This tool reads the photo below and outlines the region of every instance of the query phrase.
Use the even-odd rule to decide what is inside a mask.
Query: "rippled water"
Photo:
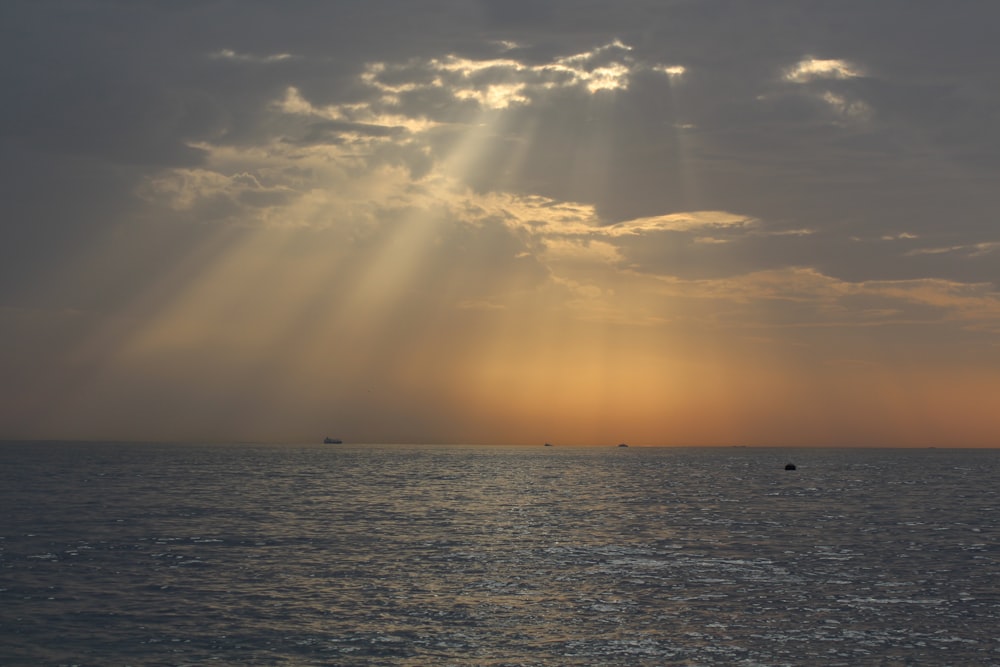
[[[596,449],[551,447],[166,445],[2,443],[0,452],[0,665],[163,665],[202,664],[315,665],[891,665],[1000,665],[1000,498],[996,492],[1000,452],[963,450]]]

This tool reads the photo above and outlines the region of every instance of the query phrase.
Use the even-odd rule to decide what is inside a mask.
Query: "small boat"
[[[550,443],[547,442],[543,444],[545,445],[543,446],[547,447],[551,447],[554,446]]]
[[[328,437],[325,437],[323,441],[324,444],[341,444],[344,442],[340,439],[336,439]]]
[[[617,447],[622,448],[626,448],[629,446],[625,443],[621,443],[617,445]]]

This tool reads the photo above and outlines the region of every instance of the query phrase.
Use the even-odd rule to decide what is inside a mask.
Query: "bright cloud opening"
[[[819,79],[847,79],[859,77],[863,75],[861,70],[852,64],[840,59],[817,59],[812,57],[803,59],[787,70],[784,75],[785,80],[796,83],[805,83]]]

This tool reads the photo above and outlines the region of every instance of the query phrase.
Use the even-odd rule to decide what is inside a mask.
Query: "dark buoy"
[[[796,470],[796,465],[792,463],[787,463],[784,470],[789,471]]]

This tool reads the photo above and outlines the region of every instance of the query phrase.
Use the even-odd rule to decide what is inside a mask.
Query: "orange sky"
[[[767,310],[783,305],[764,278],[737,281],[737,296],[722,285],[663,285],[647,276],[578,265],[565,274],[505,266],[478,285],[463,276],[482,260],[467,247],[458,267],[439,267],[439,239],[409,246],[404,260],[381,258],[398,251],[388,238],[368,262],[352,263],[336,247],[336,235],[295,230],[248,234],[182,266],[109,322],[93,325],[77,322],[85,315],[66,313],[46,326],[81,328],[88,336],[37,364],[48,371],[30,379],[22,396],[25,419],[39,436],[187,440],[312,440],[327,432],[352,440],[606,444],[621,441],[651,445],[768,445],[991,446],[995,437],[996,347],[987,341],[968,347],[941,346],[934,338],[963,323],[912,324],[835,322],[770,322]],[[829,304],[810,303],[812,309],[835,309],[839,297],[831,296]]]

